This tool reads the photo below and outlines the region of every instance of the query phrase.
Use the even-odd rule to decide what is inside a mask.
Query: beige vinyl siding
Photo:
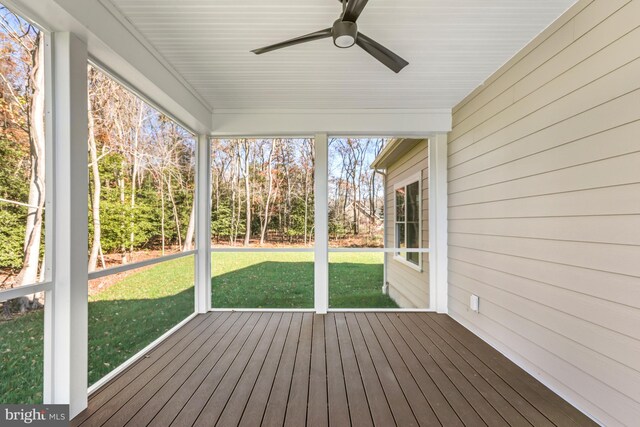
[[[421,188],[422,197],[421,204],[421,233],[422,247],[427,248],[429,244],[428,227],[428,140],[421,140],[403,156],[387,168],[385,204],[386,202],[385,228],[387,247],[398,247],[395,238],[395,185],[413,176],[418,172],[422,173]],[[428,254],[421,254],[422,262],[422,271],[417,270],[394,259],[394,254],[386,253],[386,279],[389,284],[389,294],[402,308],[429,308],[429,301]]]
[[[453,109],[453,129],[449,136],[448,204],[449,230],[449,314],[516,361],[593,418],[606,425],[636,425],[640,415],[640,0],[580,1]],[[470,294],[480,296],[480,313],[473,313],[468,309]]]

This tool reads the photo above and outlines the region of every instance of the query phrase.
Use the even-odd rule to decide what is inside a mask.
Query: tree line
[[[105,267],[104,254],[119,254],[121,263],[128,263],[136,251],[148,249],[160,250],[163,255],[167,250],[192,249],[194,236],[195,138],[172,120],[156,110],[100,70],[89,66],[88,75],[89,96],[88,101],[89,120],[88,139],[90,245],[89,250],[89,272],[100,266]]]
[[[314,224],[315,147],[313,139],[270,138],[266,139],[217,139],[212,141],[212,236],[214,244],[244,245],[257,244],[310,244],[315,233]],[[328,208],[330,237],[334,240],[350,238],[353,245],[380,245],[382,241],[383,186],[384,182],[381,172],[372,170],[369,165],[383,147],[384,139],[360,138],[333,139],[330,143],[329,204]]]

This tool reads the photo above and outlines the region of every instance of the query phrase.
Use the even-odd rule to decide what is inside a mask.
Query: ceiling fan
[[[250,51],[257,55],[302,43],[332,37],[335,46],[341,48],[348,48],[356,44],[379,61],[396,73],[400,72],[409,63],[399,56],[375,41],[358,31],[356,22],[369,0],[341,0],[342,4],[342,13],[339,19],[336,20],[331,27],[275,44]]]

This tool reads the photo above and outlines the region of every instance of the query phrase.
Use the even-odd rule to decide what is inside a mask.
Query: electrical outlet
[[[470,297],[470,303],[469,301],[470,309],[475,312],[479,312],[479,298],[477,295],[473,294]]]

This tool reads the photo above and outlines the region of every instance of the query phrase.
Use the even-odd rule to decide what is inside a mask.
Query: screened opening
[[[95,383],[194,312],[195,257],[190,253],[194,249],[195,223],[195,162],[196,140],[192,134],[166,115],[156,109],[97,67],[88,65],[88,146],[89,190],[88,194],[89,222],[88,250],[89,256],[89,385]]]
[[[257,138],[253,139],[212,139],[211,144],[211,174],[212,196],[211,226],[212,266],[212,307],[217,308],[314,308],[314,250],[315,232],[314,223],[315,143],[313,138]]]
[[[329,308],[429,308],[428,252],[428,141],[423,139],[333,138],[329,143]]]
[[[34,292],[34,287],[43,286],[51,278],[47,266],[47,200],[51,199],[45,172],[51,155],[47,147],[48,141],[45,124],[46,96],[45,65],[46,35],[41,30],[7,8],[0,4],[0,108],[0,374],[0,402],[16,404],[42,403],[43,398],[44,311],[47,304],[44,291]]]

